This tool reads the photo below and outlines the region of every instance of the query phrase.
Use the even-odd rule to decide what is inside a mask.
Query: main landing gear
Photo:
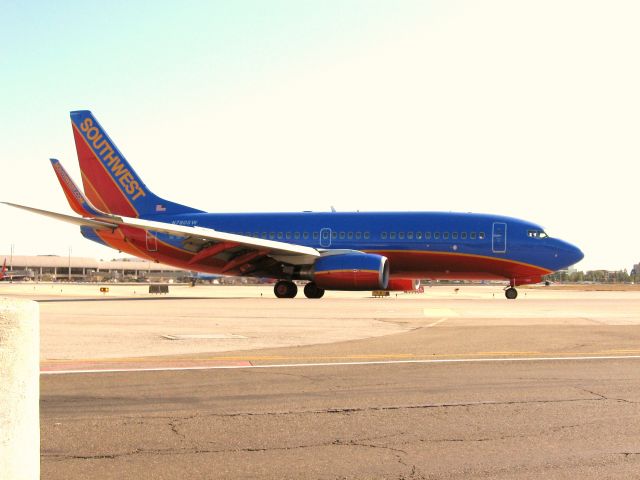
[[[304,293],[307,298],[314,299],[319,299],[324,295],[325,291],[324,289],[320,288],[313,282],[310,282],[305,285],[304,289]]]
[[[513,287],[509,287],[505,290],[505,294],[506,298],[512,300],[517,298],[518,294],[517,290]]]
[[[277,298],[293,298],[297,295],[298,289],[297,285],[294,282],[286,280],[279,280],[274,287],[274,292]],[[324,289],[320,288],[313,282],[308,282],[304,288],[304,293],[307,298],[314,299],[319,299],[324,295],[325,291]]]
[[[296,296],[298,289],[295,283],[291,281],[280,280],[275,284],[274,288],[274,292],[277,298],[293,298]]]

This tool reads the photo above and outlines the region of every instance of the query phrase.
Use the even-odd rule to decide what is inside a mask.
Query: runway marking
[[[549,356],[552,352],[530,351],[491,351],[483,352],[417,354],[413,353],[363,354],[331,356],[327,355],[319,356],[252,355],[236,356],[227,356],[223,354],[219,356],[203,357],[132,357],[98,358],[54,359],[48,359],[42,362],[42,366],[51,366],[63,364],[86,363],[98,364],[123,363],[171,363],[226,362],[275,361],[310,360],[363,360],[390,359],[423,360],[447,357],[465,357],[469,358],[479,356],[528,356]],[[554,356],[563,358],[569,356],[600,356],[640,354],[640,349],[610,349],[594,352],[553,352]]]
[[[437,321],[427,325],[425,328],[428,328],[433,327],[447,320],[447,318],[442,318]]]
[[[458,317],[461,315],[457,311],[447,308],[426,308],[422,310],[425,317]]]
[[[383,365],[406,364],[436,364],[459,363],[487,363],[510,362],[532,362],[565,361],[606,360],[623,360],[640,359],[640,355],[609,355],[607,356],[583,356],[561,357],[522,357],[500,358],[467,358],[445,359],[399,360],[351,362],[329,362],[286,364],[260,365],[220,365],[200,366],[145,368],[128,368],[101,370],[75,370],[41,371],[41,375],[75,374],[84,373],[114,373],[160,371],[212,370],[249,369],[294,368],[314,367],[347,366]]]
[[[192,340],[215,339],[247,339],[248,337],[240,335],[232,334],[165,334],[160,337],[169,340]]]

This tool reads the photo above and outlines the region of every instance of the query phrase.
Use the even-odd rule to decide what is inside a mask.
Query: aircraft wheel
[[[282,280],[276,283],[274,287],[274,292],[277,298],[294,298],[297,293],[297,287],[294,282]]]
[[[317,299],[321,298],[324,294],[326,290],[319,288],[314,282],[310,282],[305,285],[304,289],[304,293],[307,298],[313,299]]]
[[[507,299],[516,299],[518,294],[517,290],[515,288],[511,287],[510,287],[505,290],[505,295]]]

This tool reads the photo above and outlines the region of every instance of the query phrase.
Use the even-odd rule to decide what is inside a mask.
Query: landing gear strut
[[[324,289],[320,288],[313,282],[310,282],[305,285],[304,289],[304,293],[307,298],[314,299],[319,299],[324,295],[325,291]]]
[[[293,298],[296,296],[298,289],[295,283],[291,281],[280,280],[275,284],[274,288],[274,292],[277,298]]]
[[[507,299],[516,299],[518,294],[517,290],[513,287],[510,287],[505,290],[505,295]]]

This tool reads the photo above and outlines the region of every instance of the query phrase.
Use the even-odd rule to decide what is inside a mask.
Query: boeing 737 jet
[[[215,274],[261,277],[276,279],[274,291],[278,298],[294,298],[298,292],[295,280],[307,281],[303,293],[309,298],[321,298],[326,290],[412,290],[418,279],[503,280],[506,285],[505,294],[508,299],[516,299],[516,286],[540,282],[543,276],[578,262],[584,256],[578,248],[562,240],[548,236],[538,224],[510,217],[483,214],[431,212],[221,213],[209,213],[161,198],[148,188],[90,111],[73,111],[70,116],[81,171],[84,193],[75,184],[57,160],[50,160],[71,207],[79,216],[67,215],[14,204],[10,205],[78,225],[86,238],[132,255],[185,269]]]
[[[8,271],[6,265],[6,257],[3,262],[2,268],[0,271],[0,281],[7,280],[11,280],[15,278],[19,278],[23,279],[29,277],[33,273],[25,270],[17,271],[12,270]]]

